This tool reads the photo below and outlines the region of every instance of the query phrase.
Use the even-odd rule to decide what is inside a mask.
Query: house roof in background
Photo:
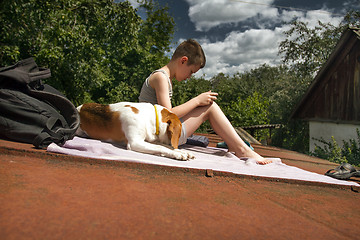
[[[325,76],[329,71],[333,70],[333,66],[337,60],[339,62],[339,57],[342,53],[350,51],[351,47],[358,41],[360,40],[360,29],[358,28],[350,27],[344,31],[340,39],[335,48],[326,62],[321,68],[302,98],[298,103],[291,114],[290,118],[302,118],[298,116],[303,112],[305,108],[312,108],[318,103],[308,102],[308,99],[313,95],[318,94],[315,92],[319,91],[319,86],[324,80]],[[319,119],[323,121],[329,121],[327,120],[334,121],[329,119]],[[338,119],[337,122],[345,121],[342,119]],[[359,123],[359,120],[354,120],[355,123]],[[311,120],[306,117],[305,120]],[[357,60],[360,61],[360,59]]]

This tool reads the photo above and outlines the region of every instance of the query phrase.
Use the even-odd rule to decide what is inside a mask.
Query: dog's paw
[[[195,156],[190,152],[183,150],[184,151],[187,153],[189,161],[191,159],[195,159]]]
[[[178,160],[185,161],[192,160],[190,159],[195,159],[195,156],[191,153],[187,151],[178,149],[175,149],[174,152],[174,158]]]

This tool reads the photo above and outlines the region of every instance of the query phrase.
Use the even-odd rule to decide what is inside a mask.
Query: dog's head
[[[165,108],[161,110],[162,119],[162,123],[163,122],[168,124],[167,130],[167,134],[170,140],[171,145],[174,149],[178,149],[179,139],[181,135],[182,124],[180,120],[176,115]]]

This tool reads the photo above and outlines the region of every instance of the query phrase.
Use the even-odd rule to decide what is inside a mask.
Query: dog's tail
[[[79,113],[83,105],[81,105],[76,108],[78,111]]]
[[[81,129],[81,117],[80,119],[80,126],[77,130],[75,134],[77,136],[86,138],[89,137],[85,131]],[[81,105],[76,108],[79,113],[80,113],[81,109],[83,105]]]

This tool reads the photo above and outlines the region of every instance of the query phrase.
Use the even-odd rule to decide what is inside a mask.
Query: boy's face
[[[182,81],[188,79],[195,73],[200,69],[200,65],[188,65],[188,61],[187,57],[185,57],[181,59],[179,70],[177,76],[176,74],[176,78],[178,81]]]

